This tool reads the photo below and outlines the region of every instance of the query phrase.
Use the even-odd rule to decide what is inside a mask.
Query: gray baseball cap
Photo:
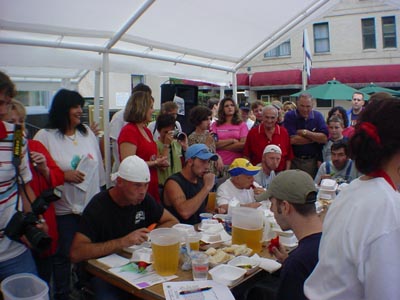
[[[311,176],[307,173],[303,171],[299,170],[288,170],[280,173],[273,179],[266,193],[266,198],[270,198],[273,197],[280,200],[285,200],[291,203],[299,204],[303,204],[314,203],[317,198],[317,190],[314,182]]]

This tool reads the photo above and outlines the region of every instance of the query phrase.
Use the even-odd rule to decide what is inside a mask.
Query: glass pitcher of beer
[[[178,267],[179,258],[180,242],[181,235],[179,231],[173,228],[159,228],[151,231],[149,235],[151,240],[151,244],[153,253],[153,266],[155,270],[159,275],[163,276],[167,276],[176,274]]]
[[[236,207],[232,209],[232,244],[245,244],[254,251],[252,253],[260,253],[262,248],[263,226],[263,218],[262,211],[247,207]]]

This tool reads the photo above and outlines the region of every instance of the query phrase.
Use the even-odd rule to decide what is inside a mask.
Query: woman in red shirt
[[[151,131],[147,128],[147,124],[152,118],[154,100],[151,95],[147,92],[138,91],[138,92],[133,93],[129,99],[124,112],[124,120],[129,123],[122,128],[118,138],[118,145],[120,161],[121,161],[128,156],[136,155],[145,160],[150,170],[151,177],[148,192],[158,203],[160,199],[158,187],[158,181],[157,168],[167,167],[169,164],[166,156],[158,156],[157,150],[157,146],[153,139]]]

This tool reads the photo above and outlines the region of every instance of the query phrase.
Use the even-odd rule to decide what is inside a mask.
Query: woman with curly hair
[[[229,166],[233,161],[234,159],[242,157],[242,154],[248,131],[246,123],[242,122],[237,105],[235,103],[232,98],[227,97],[221,100],[218,111],[218,120],[211,125],[211,130],[218,138],[216,145],[218,155],[220,155],[225,166]]]
[[[209,148],[212,153],[216,153],[216,135],[209,131],[212,120],[212,112],[208,107],[197,106],[190,111],[189,119],[192,125],[195,126],[195,130],[188,136],[188,145],[190,146],[194,144],[205,144]],[[222,160],[219,155],[217,161],[211,161],[211,170],[214,174],[218,175],[218,173],[222,171],[224,166]]]

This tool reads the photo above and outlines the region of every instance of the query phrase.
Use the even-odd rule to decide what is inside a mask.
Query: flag
[[[310,79],[311,71],[312,59],[311,55],[311,51],[310,49],[308,36],[307,29],[304,29],[303,34],[303,40],[304,58],[304,63],[303,70],[307,72],[308,79],[309,77]]]

